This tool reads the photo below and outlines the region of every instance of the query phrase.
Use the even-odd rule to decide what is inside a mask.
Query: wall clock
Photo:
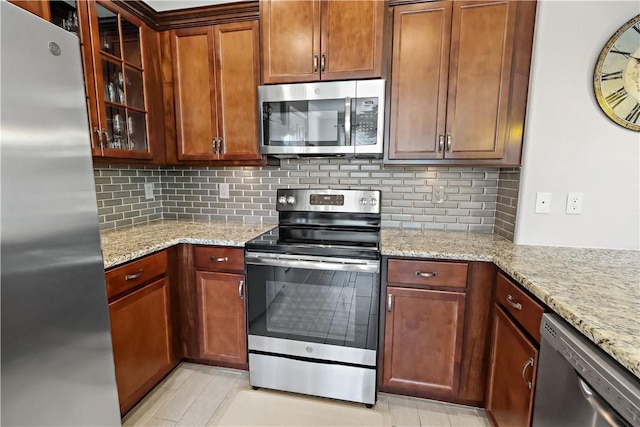
[[[608,41],[603,48],[598,58],[594,73],[594,86],[596,98],[598,103],[606,115],[612,120],[623,127],[640,132],[640,14],[623,25]]]

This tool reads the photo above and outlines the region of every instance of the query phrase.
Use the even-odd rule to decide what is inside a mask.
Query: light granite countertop
[[[163,220],[153,222],[148,224],[101,232],[101,241],[105,268],[113,267],[180,243],[243,247],[246,242],[271,229],[275,225],[266,225],[237,222],[209,222]]]
[[[495,234],[476,233],[382,229],[382,255],[493,262],[504,271],[604,350],[636,376],[640,378],[640,251],[568,248],[516,245]],[[171,221],[165,220],[135,227],[101,232],[105,268],[109,268],[180,243],[234,246],[244,246],[245,242],[271,229],[273,225],[215,222]]]
[[[421,257],[437,259],[451,259],[475,261],[492,261],[514,279],[619,362],[640,379],[640,251],[593,249],[516,245],[498,235],[477,233],[383,229],[382,234],[382,255]]]

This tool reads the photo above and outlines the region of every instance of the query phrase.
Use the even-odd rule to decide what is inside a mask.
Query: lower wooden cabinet
[[[493,423],[498,426],[503,427],[507,426],[520,427],[530,426],[531,421],[534,393],[533,383],[535,378],[538,356],[538,351],[534,345],[520,330],[518,326],[496,305],[493,325],[492,354],[490,369],[486,409]]]
[[[381,305],[383,312],[382,321],[380,373],[378,379],[381,391],[434,399],[475,406],[484,406],[485,397],[491,298],[496,272],[493,264],[482,262],[461,262],[408,258],[391,258],[383,257],[383,276],[384,300]]]
[[[116,379],[119,397],[121,414],[125,413],[143,397],[175,365],[172,355],[172,342],[169,279],[164,277],[110,303],[109,307]]]
[[[200,350],[200,357],[207,360],[237,365],[243,365],[247,363],[246,318],[244,296],[244,276],[239,274],[233,274],[198,271],[196,275],[196,280],[198,307],[198,322]]]
[[[387,287],[387,313],[386,318],[383,375],[383,385],[403,388],[409,391],[417,391],[431,393],[442,396],[457,396],[460,373],[464,325],[465,297],[464,293],[394,287]]]

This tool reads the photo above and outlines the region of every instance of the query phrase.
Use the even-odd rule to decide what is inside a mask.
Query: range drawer
[[[196,269],[211,271],[222,271],[244,273],[244,248],[217,247],[213,246],[210,247],[200,246],[194,248],[194,261]]]
[[[110,270],[106,272],[106,279],[107,295],[109,300],[159,276],[166,274],[168,269],[167,252],[163,251],[137,260],[116,268]]]
[[[540,341],[540,329],[541,318],[544,311],[543,306],[533,299],[501,273],[498,273],[497,277],[496,292],[496,302],[501,306],[539,343]]]
[[[465,289],[467,281],[467,263],[458,263],[433,261],[389,259],[388,264],[387,283],[399,283],[419,286],[452,288]]]

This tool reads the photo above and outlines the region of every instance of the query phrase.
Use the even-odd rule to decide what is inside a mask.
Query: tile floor
[[[123,427],[138,426],[212,426],[221,416],[229,402],[229,398],[239,389],[249,389],[248,372],[188,363],[182,363],[170,374],[135,407],[123,418]],[[374,410],[390,413],[393,427],[413,426],[456,427],[491,427],[483,409],[441,403],[433,401],[383,393],[379,393]]]

